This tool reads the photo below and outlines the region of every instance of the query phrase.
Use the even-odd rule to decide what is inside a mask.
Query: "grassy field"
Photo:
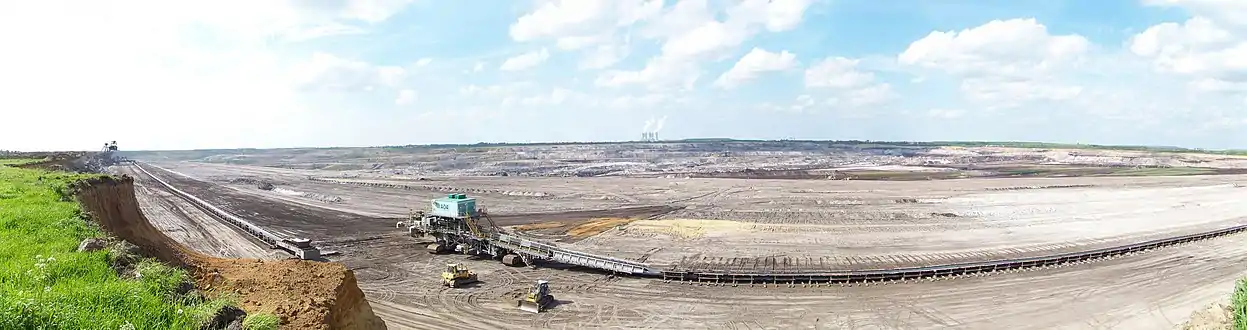
[[[1247,279],[1241,279],[1237,284],[1231,300],[1233,330],[1247,330]]]
[[[0,159],[0,166],[7,165],[19,165],[36,162],[42,161],[42,159],[33,159],[17,158],[15,159]]]
[[[149,260],[137,264],[138,279],[123,280],[110,266],[111,251],[106,250],[84,253],[75,252],[79,242],[84,238],[101,236],[101,231],[79,217],[78,205],[59,193],[66,185],[87,175],[48,172],[0,166],[0,329],[195,329],[223,304],[230,303],[222,300],[203,302],[177,296],[174,289],[188,278],[186,272]]]

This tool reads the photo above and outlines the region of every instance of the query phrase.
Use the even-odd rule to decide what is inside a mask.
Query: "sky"
[[[444,143],[637,140],[644,131],[656,131],[662,139],[721,137],[752,139],[973,140],[1162,145],[1221,149],[1247,146],[1247,0],[906,0],[884,1],[850,0],[357,0],[79,1],[47,0],[0,2],[0,112],[0,150],[91,150],[112,139],[128,150],[406,145]]]

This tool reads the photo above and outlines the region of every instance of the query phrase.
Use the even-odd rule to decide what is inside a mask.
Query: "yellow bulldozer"
[[[467,284],[478,282],[477,274],[458,264],[447,264],[446,269],[442,274],[442,284],[447,287],[454,288],[460,287]]]
[[[539,279],[526,295],[517,301],[516,307],[521,310],[534,313],[539,313],[551,308],[555,300],[553,296],[549,292],[548,281]]]

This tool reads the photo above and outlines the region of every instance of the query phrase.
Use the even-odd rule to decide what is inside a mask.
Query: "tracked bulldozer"
[[[460,287],[467,284],[478,282],[478,278],[476,273],[472,272],[458,264],[447,264],[446,269],[442,274],[442,284],[447,287],[454,288]]]
[[[516,305],[518,309],[533,313],[539,313],[549,309],[555,300],[553,296],[549,292],[548,281],[539,279],[526,295],[517,301]]]

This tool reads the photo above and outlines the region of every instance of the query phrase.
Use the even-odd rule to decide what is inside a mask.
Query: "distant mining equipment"
[[[109,166],[122,163],[133,163],[129,160],[116,154],[119,149],[116,141],[105,142],[101,150],[102,157],[99,160],[100,165],[105,166]]]

